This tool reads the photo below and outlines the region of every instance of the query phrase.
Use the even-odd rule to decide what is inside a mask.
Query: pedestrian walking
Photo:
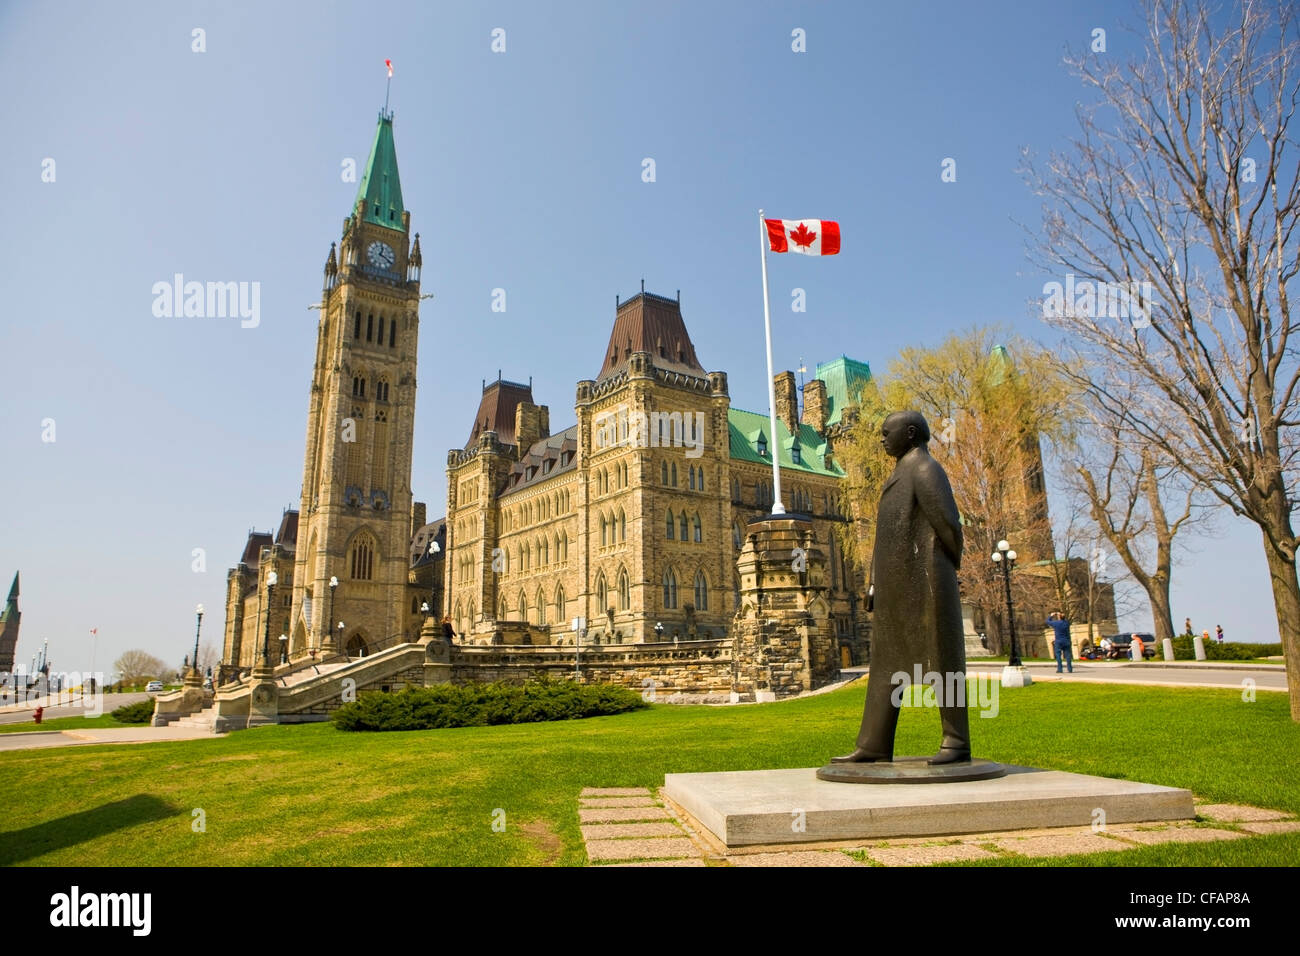
[[[1063,661],[1068,668],[1069,674],[1073,672],[1070,636],[1070,622],[1060,612],[1054,612],[1049,615],[1046,625],[1054,631],[1053,652],[1056,663],[1057,673],[1062,673],[1062,665]]]
[[[1194,635],[1194,633],[1190,619],[1190,617],[1185,619],[1185,625],[1184,636],[1190,636]]]
[[[1224,640],[1224,633],[1221,625],[1216,625],[1216,633],[1217,643],[1222,644]]]

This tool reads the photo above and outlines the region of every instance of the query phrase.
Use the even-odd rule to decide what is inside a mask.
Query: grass
[[[68,865],[576,865],[585,862],[576,801],[581,787],[659,787],[665,773],[817,766],[850,748],[860,719],[865,683],[838,691],[788,703],[722,708],[658,705],[646,711],[577,721],[360,735],[344,733],[327,724],[267,727],[212,740],[0,753],[0,772],[6,783],[0,803],[0,863]],[[1262,694],[1250,704],[1231,690],[1042,683],[1002,693],[998,718],[971,717],[976,754],[1004,762],[1186,787],[1205,801],[1240,803],[1300,813],[1300,727],[1289,720],[1286,694]],[[1106,862],[1165,861],[1291,865],[1300,857],[1300,839],[1293,835],[1127,851]],[[933,753],[940,735],[934,710],[908,709],[899,723],[898,753]],[[492,829],[499,810],[505,813],[505,832]]]
[[[11,733],[71,730],[90,728],[112,728],[133,727],[137,728],[147,725],[121,723],[108,714],[95,717],[64,717],[44,719],[39,726],[30,719],[20,723],[8,723],[0,724],[0,733]]]

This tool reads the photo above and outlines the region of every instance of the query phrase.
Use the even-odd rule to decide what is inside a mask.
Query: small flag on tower
[[[391,58],[384,61],[387,68],[387,74],[390,79],[393,75],[393,71]]]
[[[765,219],[770,249],[773,253],[793,252],[808,255],[834,255],[840,251],[840,232],[838,222],[826,220],[787,220]]]

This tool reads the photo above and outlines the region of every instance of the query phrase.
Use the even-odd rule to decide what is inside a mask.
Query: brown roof
[[[503,482],[497,493],[501,495],[535,485],[544,480],[575,469],[578,433],[577,424],[561,432],[540,439],[531,446],[523,457],[513,465],[509,473],[503,476]]]
[[[617,305],[615,321],[597,380],[602,380],[621,368],[631,352],[650,352],[656,367],[702,375],[706,372],[699,362],[681,314],[679,301],[649,293],[642,292]]]
[[[240,563],[246,565],[250,568],[255,569],[259,566],[262,549],[269,549],[272,544],[272,536],[270,532],[262,532],[250,531]]]
[[[275,538],[275,543],[281,546],[285,551],[292,552],[296,551],[296,539],[298,528],[299,512],[295,510],[286,510],[283,515],[281,524]]]
[[[412,537],[410,545],[411,566],[415,567],[441,560],[445,557],[446,518],[439,518],[420,527]],[[432,553],[428,550],[430,541],[437,541],[440,551]]]
[[[515,444],[515,418],[517,406],[522,402],[533,402],[531,386],[499,379],[493,382],[484,384],[480,405],[475,417],[470,436],[465,445],[466,450],[472,448],[483,431],[495,431],[499,442],[506,444]]]

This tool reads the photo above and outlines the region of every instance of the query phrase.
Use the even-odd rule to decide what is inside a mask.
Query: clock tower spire
[[[412,256],[409,212],[403,204],[393,132],[393,113],[382,110],[351,214],[344,220],[341,238],[327,259],[310,396],[291,623],[290,654],[295,660],[316,651],[316,658],[342,652],[355,657],[385,647],[418,629],[407,598],[412,510],[411,475],[420,289],[418,248]]]

